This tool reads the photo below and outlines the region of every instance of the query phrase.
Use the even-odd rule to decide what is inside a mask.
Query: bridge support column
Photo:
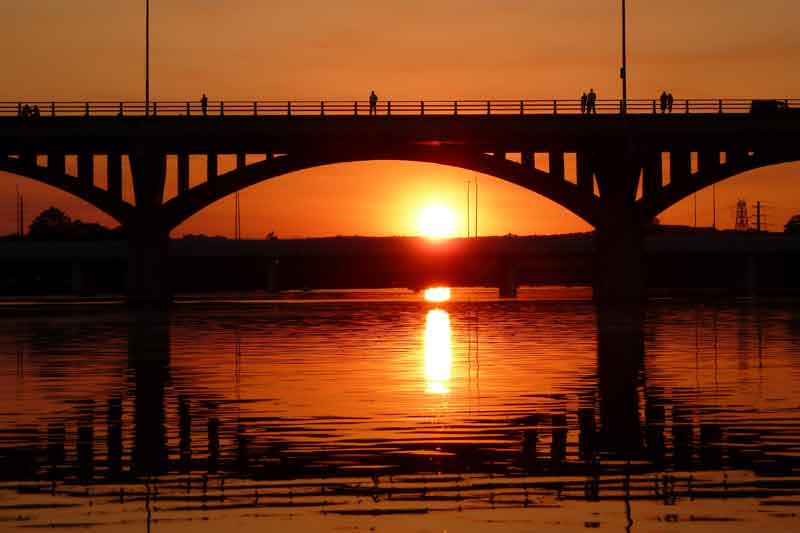
[[[644,250],[644,230],[638,220],[633,220],[626,224],[598,226],[595,233],[596,253],[594,293],[595,302],[602,304],[635,304],[645,300],[645,284],[643,258]]]
[[[165,228],[160,217],[166,173],[166,154],[157,151],[144,149],[131,154],[131,165],[136,205],[136,215],[127,228],[129,244],[126,295],[126,302],[133,305],[165,305],[171,301],[171,274],[169,260],[169,231]]]
[[[126,287],[126,303],[133,305],[167,305],[171,300],[172,296],[170,278],[171,274],[169,256],[169,238],[168,233],[163,231],[141,232],[134,230],[129,237],[128,264]]]
[[[603,305],[627,305],[641,303],[645,298],[644,245],[644,226],[636,204],[636,194],[643,165],[641,155],[629,146],[612,151],[599,159],[597,168],[598,184],[600,190],[601,216],[596,225],[595,238],[596,251],[594,297],[596,302]]]

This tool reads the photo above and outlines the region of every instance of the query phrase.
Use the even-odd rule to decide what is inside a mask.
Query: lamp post
[[[150,16],[150,0],[146,0],[146,68],[145,91],[145,116],[149,116],[150,104],[150,22],[149,24]]]
[[[620,72],[620,76],[622,81],[622,97],[621,114],[627,114],[627,62],[626,51],[627,43],[626,12],[626,0],[622,0],[622,64]]]

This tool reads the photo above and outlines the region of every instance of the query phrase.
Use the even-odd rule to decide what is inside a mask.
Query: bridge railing
[[[110,116],[355,116],[372,115],[368,101],[333,100],[329,101],[301,100],[297,101],[210,101],[204,106],[198,101],[153,101],[148,105],[140,101],[46,101],[0,102],[0,116],[88,116],[95,117]],[[531,100],[488,100],[467,99],[463,100],[386,100],[377,102],[374,114],[381,116],[468,115],[537,115],[580,114],[585,112],[579,99]],[[753,99],[681,99],[674,101],[671,107],[663,111],[671,114],[750,113]],[[662,110],[660,100],[635,99],[627,102],[627,114],[661,114]],[[594,113],[607,115],[623,113],[622,100],[602,99],[596,101]],[[800,99],[785,99],[770,99],[789,108],[800,108]]]

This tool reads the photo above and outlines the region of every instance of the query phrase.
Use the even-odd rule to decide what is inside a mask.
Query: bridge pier
[[[644,264],[644,230],[641,224],[634,222],[607,227],[599,226],[595,232],[595,274],[593,298],[598,304],[619,305],[638,304],[646,298]]]
[[[125,301],[131,305],[154,305],[158,306],[169,304],[172,298],[170,278],[171,274],[169,258],[169,235],[165,232],[129,236],[128,264]]]
[[[600,214],[595,231],[595,264],[594,299],[598,304],[627,306],[641,303],[645,298],[644,249],[644,225],[636,203],[636,195],[645,159],[636,150],[630,142],[594,158],[600,193]]]
[[[143,147],[131,153],[130,158],[136,206],[135,218],[128,225],[128,238],[129,244],[126,289],[126,302],[131,305],[152,305],[159,306],[168,304],[172,297],[170,278],[171,274],[169,260],[169,232],[161,220],[164,186],[166,175],[166,155],[158,150]]]

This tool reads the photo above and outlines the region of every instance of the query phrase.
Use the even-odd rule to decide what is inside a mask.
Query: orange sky
[[[619,0],[518,0],[457,2],[450,0],[361,1],[152,0],[152,99],[195,99],[204,91],[213,99],[364,99],[373,87],[382,98],[573,98],[591,86],[603,97],[619,97]],[[668,88],[677,97],[800,97],[800,33],[796,28],[800,5],[791,0],[676,0],[658,3],[629,0],[629,73],[631,98],[651,98]],[[0,80],[0,100],[39,99],[144,99],[144,1],[38,0],[0,3],[0,53],[4,59]],[[241,194],[243,236],[259,239],[273,229],[279,236],[416,234],[418,212],[431,200],[464,212],[466,180],[475,179],[475,173],[417,163],[370,162],[318,168],[288,175],[248,189]],[[487,234],[557,233],[590,229],[576,217],[545,199],[487,176],[480,176],[480,233]],[[717,186],[717,225],[732,227],[736,198],[766,202],[772,230],[777,229],[797,210],[799,165],[785,165],[749,173]],[[0,190],[0,235],[14,231],[14,185],[24,191],[28,217],[53,204],[77,218],[111,224],[111,220],[87,204],[31,181],[3,175]],[[228,198],[201,212],[176,229],[172,236],[199,232],[228,235],[233,233],[233,198]],[[660,216],[665,223],[692,223],[694,202],[690,198]],[[699,225],[710,225],[712,218],[710,190],[697,195]]]

